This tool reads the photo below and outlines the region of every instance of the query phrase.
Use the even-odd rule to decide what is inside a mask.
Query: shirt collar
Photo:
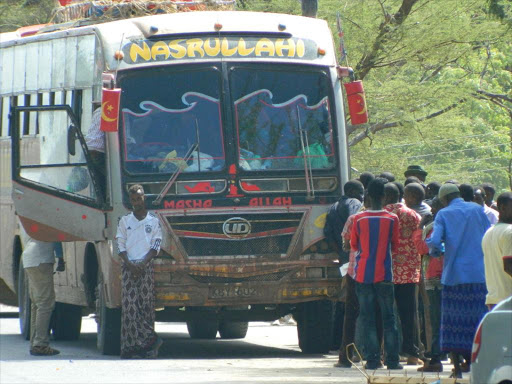
[[[457,198],[456,198],[449,202],[448,206],[452,205],[453,204],[457,204],[462,202],[463,204],[464,200],[460,197],[459,197]]]

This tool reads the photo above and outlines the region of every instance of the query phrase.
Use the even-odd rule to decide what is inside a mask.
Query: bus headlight
[[[325,268],[321,267],[309,267],[311,268],[306,268],[306,278],[316,279],[325,278]]]

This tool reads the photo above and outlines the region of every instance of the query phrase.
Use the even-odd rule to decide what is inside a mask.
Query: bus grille
[[[286,275],[289,271],[282,271],[268,274],[252,276],[238,278],[236,277],[227,277],[211,276],[189,275],[193,279],[201,283],[227,283],[250,282],[263,282],[278,281]]]
[[[233,214],[190,216],[168,216],[167,218],[174,232],[180,240],[189,257],[216,257],[227,256],[250,257],[264,257],[281,256],[287,253],[291,240],[299,226],[304,213],[281,213],[241,214],[233,213]],[[238,227],[249,233],[237,234],[228,231],[236,232],[236,223],[245,223]]]

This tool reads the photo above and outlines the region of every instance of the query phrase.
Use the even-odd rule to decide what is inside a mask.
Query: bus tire
[[[29,284],[28,279],[25,273],[22,260],[20,262],[18,273],[18,291],[17,298],[18,296],[19,318],[20,332],[25,340],[30,340],[30,328],[31,306],[31,302],[29,292]]]
[[[113,309],[106,306],[103,279],[101,273],[99,273],[98,280],[98,286],[96,298],[96,311],[97,333],[97,347],[100,352],[105,355],[120,355],[121,320],[121,309],[117,308]]]
[[[203,321],[199,320],[191,320],[187,322],[187,327],[189,334],[192,339],[215,339],[217,334],[218,326],[218,322],[214,320]]]
[[[55,340],[77,340],[80,335],[82,319],[82,307],[75,305],[57,302],[56,301],[54,311],[53,311],[50,325],[53,336]]]
[[[327,300],[322,300],[303,303],[299,306],[296,320],[299,346],[303,353],[312,354],[324,354],[329,352],[332,336],[333,308],[332,302]]]
[[[222,321],[219,325],[219,334],[222,339],[242,339],[246,336],[248,329],[249,323],[247,322]]]

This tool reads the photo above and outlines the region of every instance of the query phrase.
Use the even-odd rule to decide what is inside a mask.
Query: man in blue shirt
[[[439,191],[439,198],[445,208],[439,211],[435,218],[432,236],[426,240],[431,256],[438,256],[444,251],[444,262],[441,282],[443,284],[442,299],[441,332],[441,349],[446,352],[451,352],[454,365],[454,377],[461,377],[459,358],[459,353],[469,362],[474,334],[479,323],[486,311],[485,298],[487,292],[485,282],[485,273],[481,243],[486,230],[490,227],[490,223],[481,206],[471,202],[465,202],[460,196],[460,191],[456,185],[448,183],[442,186]]]

